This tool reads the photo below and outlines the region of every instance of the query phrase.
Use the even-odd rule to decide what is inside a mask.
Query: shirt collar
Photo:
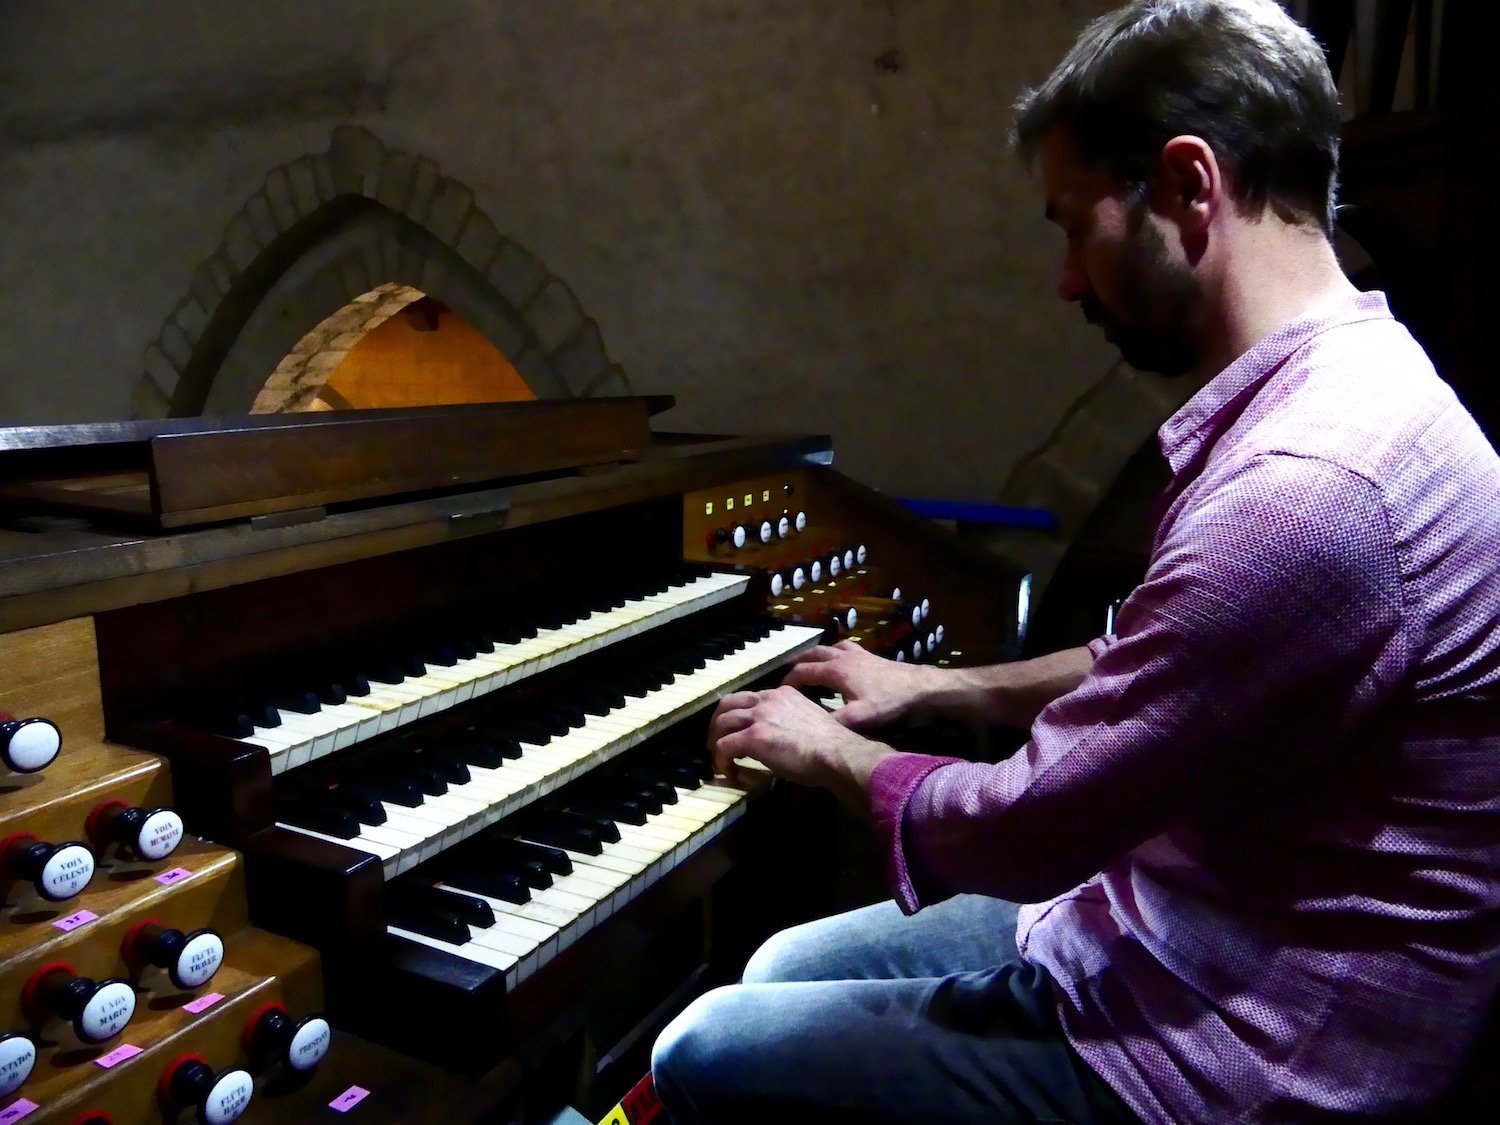
[[[1175,474],[1180,473],[1208,443],[1215,439],[1240,412],[1226,409],[1237,401],[1248,399],[1294,353],[1314,337],[1336,327],[1367,320],[1392,318],[1385,296],[1379,292],[1363,292],[1283,324],[1247,350],[1201,388],[1159,429],[1158,436],[1164,456]]]

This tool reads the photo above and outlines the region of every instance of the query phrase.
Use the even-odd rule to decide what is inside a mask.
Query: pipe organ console
[[[710,438],[651,433],[649,417],[666,399],[0,430],[0,707],[0,1003],[0,1125],[17,1119],[143,1121],[312,1120],[346,1080],[370,1095],[365,1120],[461,1120],[500,1103],[519,1119],[562,1098],[608,1105],[639,1071],[653,1031],[697,991],[740,968],[725,953],[760,937],[725,929],[790,921],[790,889],[820,868],[808,795],[785,792],[752,768],[734,782],[712,776],[702,744],[706,715],[724,693],[773,681],[800,651],[842,636],[899,660],[1000,659],[1015,652],[1014,588],[1020,576],[829,469],[826,438]]]

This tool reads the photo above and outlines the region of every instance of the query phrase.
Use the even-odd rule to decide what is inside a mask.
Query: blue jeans
[[[999,900],[966,894],[905,917],[891,901],[786,930],[772,937],[749,961],[741,984],[704,994],[665,1029],[654,1047],[652,1068],[656,1089],[674,1125],[816,1122],[1135,1122],[1134,1115],[1070,1047],[1061,1029],[1046,972],[1021,960],[1015,944],[1016,906]]]

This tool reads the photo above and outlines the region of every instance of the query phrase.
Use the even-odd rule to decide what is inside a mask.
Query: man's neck
[[[1329,241],[1315,228],[1292,226],[1268,215],[1260,221],[1238,223],[1231,234],[1220,279],[1215,321],[1208,326],[1210,343],[1198,376],[1205,382],[1282,325],[1350,297],[1358,292],[1342,271]]]

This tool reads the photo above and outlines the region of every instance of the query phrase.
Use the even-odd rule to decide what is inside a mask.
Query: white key
[[[787,627],[678,679],[642,699],[632,699],[606,717],[624,725],[624,733],[593,729],[592,722],[541,745],[521,743],[522,756],[493,771],[471,766],[471,775],[496,789],[475,791],[474,800],[454,787],[443,797],[429,798],[415,811],[386,803],[388,822],[377,831],[363,830],[355,846],[379,855],[392,845],[401,848],[397,854],[381,854],[387,877],[410,868],[630,748],[683,716],[715,700],[819,641],[822,631],[806,627]],[[686,839],[663,840],[660,826],[645,834],[660,843],[654,870],[669,869],[685,852]],[[701,799],[741,799],[744,793],[736,788],[730,798],[708,796]],[[407,834],[406,844],[394,843],[394,831]],[[697,794],[715,788],[705,785]]]
[[[629,600],[624,608],[596,611],[584,619],[514,644],[496,644],[493,652],[462,659],[452,666],[428,665],[425,675],[409,677],[400,684],[371,683],[368,696],[351,696],[345,704],[329,706],[311,716],[282,712],[283,728],[256,728],[244,742],[267,749],[274,773],[280,773],[498,688],[741,594],[749,585],[748,577],[724,572],[698,577],[648,598]]]

